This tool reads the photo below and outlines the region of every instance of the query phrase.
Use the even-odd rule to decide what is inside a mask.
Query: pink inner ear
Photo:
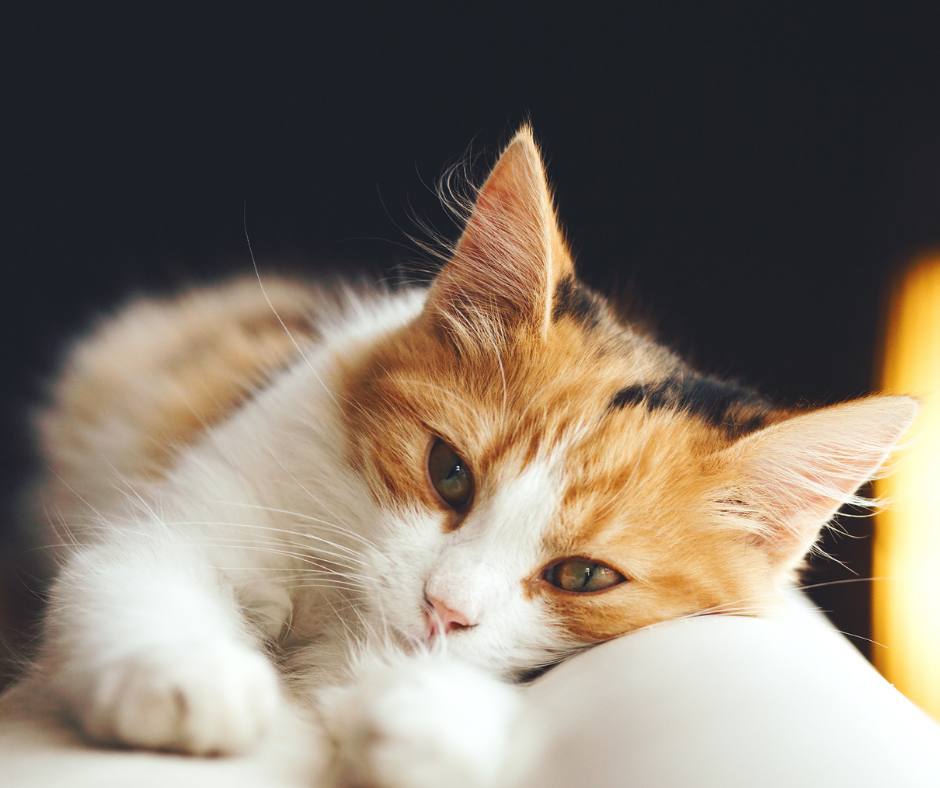
[[[874,475],[916,414],[917,403],[906,397],[873,397],[803,414],[769,427],[744,439],[729,450],[740,474],[734,497],[748,502],[757,516],[754,531],[776,561],[791,564],[799,560],[815,540],[820,529],[845,502],[865,502],[853,495],[858,487]]]
[[[795,468],[782,465],[766,467],[764,478],[757,476],[751,478],[751,490],[759,504],[761,528],[758,533],[770,553],[777,559],[800,558],[811,548],[821,529],[834,515],[842,505],[851,499],[858,486],[864,482],[864,474],[848,483],[824,472],[817,473],[811,468]]]
[[[549,313],[553,276],[552,240],[559,235],[542,162],[529,130],[525,127],[516,136],[502,155],[481,189],[453,257],[440,274],[429,295],[428,309],[474,334],[479,332],[481,321],[546,321]]]
[[[473,210],[455,252],[455,260],[473,260],[466,265],[477,266],[513,281],[518,287],[530,279],[530,285],[543,285],[538,264],[546,256],[546,246],[543,241],[545,218],[541,205],[528,203],[529,184],[515,172],[516,167],[509,164],[493,172],[479,194]]]

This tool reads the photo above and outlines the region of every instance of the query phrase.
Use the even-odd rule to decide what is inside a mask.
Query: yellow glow
[[[873,651],[876,667],[903,693],[940,721],[940,254],[917,261],[906,274],[892,300],[885,340],[882,387],[886,392],[914,394],[922,401],[922,411],[908,437],[911,446],[899,456],[895,473],[876,484],[876,494],[889,499],[889,507],[876,518],[873,572],[875,578],[886,578],[873,583],[873,638],[877,644]]]

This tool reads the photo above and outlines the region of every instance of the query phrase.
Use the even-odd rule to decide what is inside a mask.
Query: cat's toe
[[[447,660],[419,659],[373,673],[354,686],[338,689],[325,696],[324,714],[335,749],[332,785],[360,785],[374,788],[489,788],[500,784],[506,769],[520,701],[514,689],[467,665]]]
[[[280,692],[276,671],[264,656],[240,645],[205,643],[186,647],[160,648],[127,657],[101,668],[85,709],[78,710],[85,730],[92,738],[102,742],[204,755],[242,752],[256,742],[272,722],[280,701]]]

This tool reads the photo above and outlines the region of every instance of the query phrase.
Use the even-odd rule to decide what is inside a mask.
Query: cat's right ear
[[[506,327],[521,328],[543,335],[550,322],[554,294],[559,282],[572,276],[573,266],[559,229],[542,161],[530,129],[524,126],[505,149],[478,194],[463,233],[452,257],[435,280],[429,294],[425,314],[435,322],[466,338],[502,336]]]

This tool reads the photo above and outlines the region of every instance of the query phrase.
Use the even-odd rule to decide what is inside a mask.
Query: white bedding
[[[669,623],[610,642],[568,661],[539,679],[530,689],[526,725],[538,736],[539,750],[520,781],[524,788],[571,788],[578,785],[640,788],[831,787],[927,788],[940,785],[940,727],[888,685],[841,636],[800,598],[795,598],[785,614],[771,620],[711,616]],[[102,749],[85,745],[63,721],[41,685],[27,680],[0,697],[0,786],[121,788],[296,788],[313,786],[321,753],[311,728],[299,711],[286,712],[277,730],[249,756],[209,759]]]

